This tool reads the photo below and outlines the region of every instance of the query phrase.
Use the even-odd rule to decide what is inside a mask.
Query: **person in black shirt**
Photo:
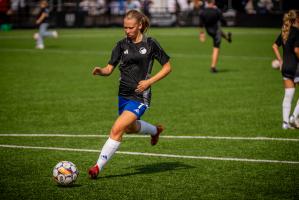
[[[148,37],[144,34],[149,26],[149,20],[145,15],[138,11],[134,10],[130,10],[124,17],[124,29],[126,37],[118,42],[112,51],[111,59],[105,68],[97,67],[93,68],[93,75],[109,76],[119,64],[120,76],[118,97],[119,101],[119,116],[116,120],[112,128],[108,139],[103,147],[96,165],[90,168],[88,172],[91,178],[96,178],[107,162],[117,150],[121,142],[124,132],[129,133],[134,133],[147,134],[151,135],[151,145],[156,145],[163,128],[161,125],[155,126],[147,122],[140,120],[140,118],[148,107],[149,107],[151,98],[151,85],[165,77],[171,72],[171,67],[168,56],[155,39]],[[155,59],[163,66],[159,72],[152,76],[151,75],[154,59]]]
[[[211,70],[212,74],[217,72],[217,68],[216,68],[218,60],[221,41],[221,37],[222,37],[231,43],[232,41],[232,35],[230,32],[227,34],[224,33],[221,28],[221,22],[226,23],[222,15],[222,12],[217,8],[215,4],[215,0],[207,0],[207,7],[200,12],[200,20],[201,26],[199,36],[200,41],[203,42],[205,41],[205,32],[204,32],[202,27],[204,26],[209,36],[211,36],[213,40],[213,49],[211,65]]]
[[[277,38],[275,42],[272,47],[277,58],[281,64],[281,72],[283,77],[285,92],[282,106],[283,120],[282,128],[285,129],[295,128],[299,128],[299,99],[293,113],[290,118],[291,104],[294,96],[295,90],[295,85],[299,83],[299,65],[298,67],[299,59],[299,11],[291,10],[284,15],[282,29],[280,34]],[[283,49],[283,59],[281,58],[279,50],[280,45]]]
[[[39,2],[40,10],[40,11],[38,15],[37,16],[36,25],[39,25],[39,32],[34,34],[34,36],[33,36],[36,41],[36,48],[39,49],[44,49],[44,37],[52,37],[57,38],[58,36],[58,35],[57,31],[49,31],[47,30],[49,25],[49,12],[48,3],[46,0],[42,0]]]

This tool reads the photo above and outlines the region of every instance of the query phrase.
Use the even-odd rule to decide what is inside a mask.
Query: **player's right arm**
[[[279,53],[279,48],[282,44],[282,39],[281,34],[280,34],[273,45],[272,44],[272,48],[276,57],[279,61],[282,67],[282,61],[283,63],[281,56],[280,51]]]
[[[93,75],[108,76],[112,73],[115,67],[116,66],[117,66],[120,60],[122,50],[121,46],[121,42],[118,42],[116,46],[113,48],[110,60],[107,65],[107,66],[102,68],[97,66],[94,68],[92,73]]]
[[[103,68],[99,67],[95,67],[93,70],[92,74],[95,75],[106,76],[110,76],[108,75],[112,74],[114,68],[113,65],[108,64],[107,66]]]
[[[199,36],[198,36],[200,41],[203,42],[205,42],[206,36],[205,38],[204,23],[203,11],[201,11],[199,15],[200,20],[199,29]]]

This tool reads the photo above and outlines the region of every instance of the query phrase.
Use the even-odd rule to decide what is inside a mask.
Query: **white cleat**
[[[53,36],[54,38],[58,38],[58,32],[57,31],[53,31]]]
[[[44,49],[44,45],[40,44],[41,45],[36,45],[36,49],[42,49],[40,50]]]
[[[298,117],[296,117],[293,115],[291,115],[289,120],[289,124],[293,127],[298,129],[299,127],[299,121]]]

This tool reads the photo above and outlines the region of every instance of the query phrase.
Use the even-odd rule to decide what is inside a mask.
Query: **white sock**
[[[283,114],[283,121],[285,122],[289,122],[289,117],[291,109],[291,103],[295,92],[295,88],[285,88],[285,93],[282,106]]]
[[[104,145],[102,149],[99,157],[97,163],[100,170],[104,169],[103,168],[110,159],[114,154],[116,152],[120,145],[120,142],[112,139],[111,140],[110,136]]]
[[[297,117],[299,116],[299,98],[296,105],[296,106],[293,113],[294,116]]]
[[[154,135],[156,135],[157,131],[157,130],[156,126],[153,125],[149,123],[142,120],[138,120],[138,121],[140,124],[140,128],[139,133],[144,134],[149,134],[153,136]]]

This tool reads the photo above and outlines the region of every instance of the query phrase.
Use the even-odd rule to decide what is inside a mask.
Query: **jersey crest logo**
[[[140,54],[146,54],[147,52],[146,48],[142,47],[139,49]]]
[[[129,53],[127,48],[124,52],[124,54],[128,54]]]

